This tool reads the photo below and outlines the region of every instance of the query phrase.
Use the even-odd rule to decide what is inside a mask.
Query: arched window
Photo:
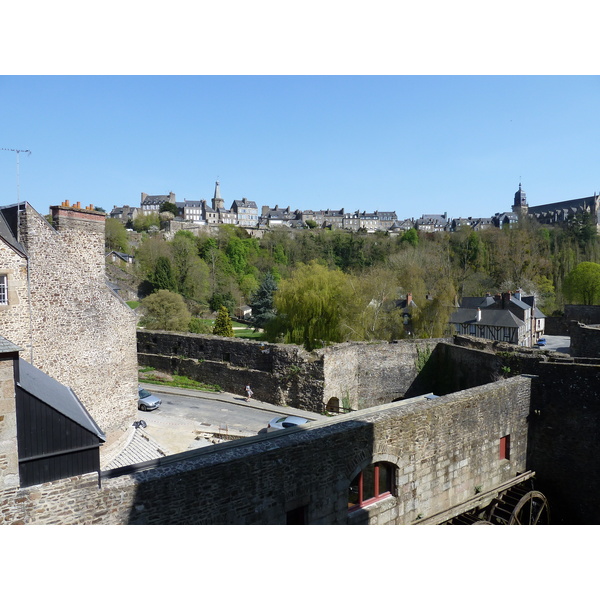
[[[348,510],[354,510],[366,506],[393,494],[393,488],[395,467],[392,463],[381,462],[370,465],[361,471],[353,480],[350,485],[348,500]]]

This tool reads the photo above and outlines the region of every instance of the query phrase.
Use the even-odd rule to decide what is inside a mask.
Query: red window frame
[[[503,459],[510,460],[510,435],[507,435],[500,438],[500,443],[499,456],[500,460],[505,460]]]
[[[393,490],[393,483],[394,465],[390,463],[374,463],[366,468],[357,475],[351,483],[350,487],[348,503],[348,510],[351,511],[370,505],[384,498],[391,497]],[[365,497],[365,479],[365,475],[371,468],[373,469],[372,478],[373,495]],[[382,474],[385,478],[383,486],[385,489],[381,490],[381,480]],[[382,473],[382,466],[388,472]],[[353,500],[352,496],[356,496],[356,501]]]

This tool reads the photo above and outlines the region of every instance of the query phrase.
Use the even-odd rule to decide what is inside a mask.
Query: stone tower
[[[514,197],[514,203],[512,207],[512,211],[520,215],[526,215],[528,212],[528,207],[526,197],[526,193],[522,189],[521,183],[519,183],[519,188]]]
[[[219,181],[216,181],[215,185],[215,189],[214,196],[212,199],[212,207],[215,211],[220,209],[224,209],[224,200],[220,196],[220,190]]]

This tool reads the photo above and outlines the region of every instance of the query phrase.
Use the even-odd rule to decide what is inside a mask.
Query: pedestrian
[[[253,392],[248,384],[245,389],[246,390],[247,400],[248,401],[250,400],[253,394]]]

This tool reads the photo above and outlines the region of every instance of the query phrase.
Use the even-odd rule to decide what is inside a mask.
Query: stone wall
[[[93,474],[27,488],[0,490],[0,523],[68,524],[285,524],[289,512],[302,508],[309,524],[413,524],[494,488],[526,470],[528,422],[531,378],[519,377],[435,399],[416,398],[332,418],[291,431],[284,431],[196,450],[164,459],[140,472],[103,479],[100,488]],[[368,465],[382,460],[394,465],[394,495],[354,512],[348,513],[348,487],[355,476]],[[500,437],[510,435],[510,459],[499,458]]]
[[[17,431],[15,397],[15,370],[19,353],[15,351],[13,355],[6,353],[0,354],[0,490],[19,486],[19,476],[17,442]]]
[[[564,310],[564,318],[569,323],[574,320],[581,323],[588,324],[600,324],[600,305],[565,305]]]
[[[600,325],[591,326],[573,322],[570,329],[571,341],[571,354],[576,357],[600,358]]]
[[[61,383],[72,388],[102,430],[108,432],[129,426],[137,414],[137,353],[135,333],[137,320],[132,310],[112,292],[105,282],[104,237],[104,215],[95,211],[60,207],[54,212],[59,230],[55,229],[28,204],[20,215],[20,240],[27,252],[27,259],[15,258],[18,264],[12,265],[5,251],[0,252],[0,259],[13,270],[12,284],[19,300],[0,313],[0,324],[4,336],[23,349],[22,357]]]
[[[570,329],[574,321],[585,324],[600,324],[600,306],[596,305],[565,305],[564,310],[564,315],[557,317],[546,317],[545,324],[545,333],[548,335],[559,335],[566,336],[570,335]]]
[[[32,326],[29,299],[29,291],[27,283],[27,258],[0,239],[0,275],[6,275],[8,287],[8,304],[0,305],[0,335],[17,344],[23,351],[23,358],[29,360],[31,355],[31,342]]]
[[[600,524],[598,501],[600,497],[600,471],[598,467],[600,452],[600,365],[548,363],[540,363],[538,367],[538,376],[533,380],[528,463],[535,469],[538,481],[549,498],[555,522],[563,522],[569,524]]]
[[[434,390],[425,388],[431,382],[415,387],[415,380],[440,340],[400,341],[396,343],[352,343],[338,344],[308,352],[295,345],[267,344],[255,341],[204,335],[146,331],[137,331],[139,365],[148,366],[170,373],[176,372],[206,383],[218,384],[226,391],[242,395],[246,385],[250,384],[257,399],[275,404],[288,405],[320,413],[335,403],[357,410],[405,397],[409,389],[414,394]]]
[[[430,339],[424,340],[399,341],[392,343],[350,343],[333,345],[321,351],[324,363],[324,402],[329,402],[331,398],[347,398],[351,409],[361,409],[403,398],[408,394],[413,395],[434,391],[431,386],[435,385],[432,379],[419,385],[415,385],[422,370],[434,352],[437,345],[442,340]]]

